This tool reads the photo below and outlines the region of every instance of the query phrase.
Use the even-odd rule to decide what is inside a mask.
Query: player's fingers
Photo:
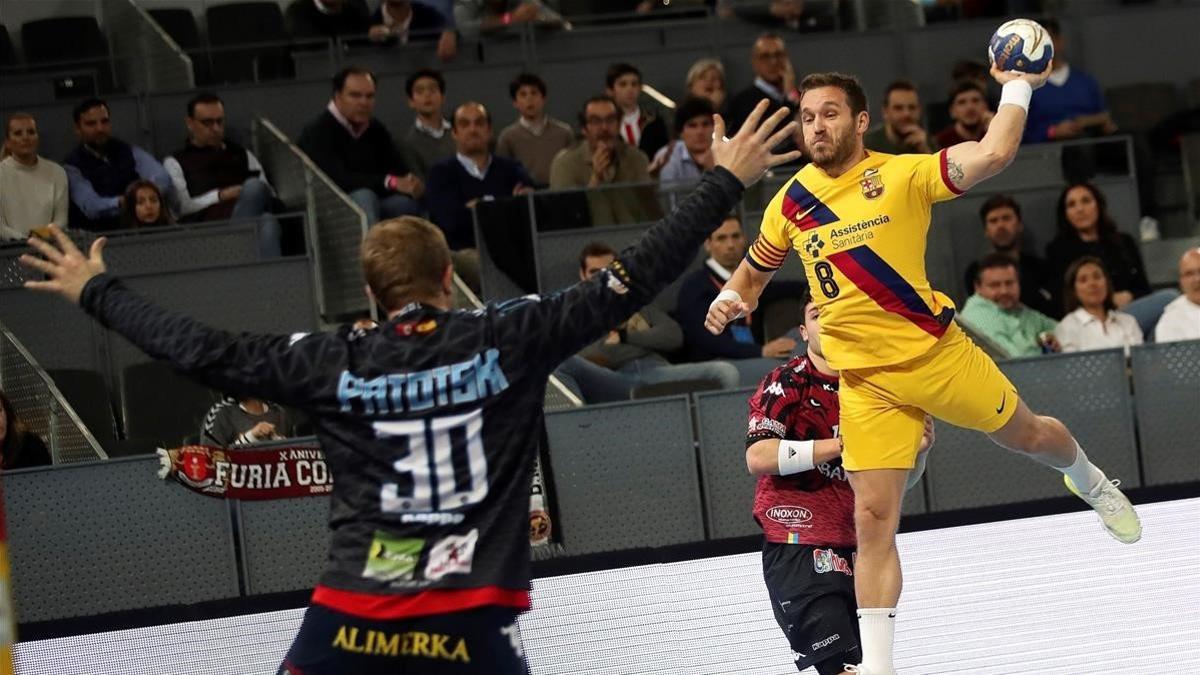
[[[779,154],[772,154],[768,165],[772,167],[798,160],[804,155],[800,150],[794,150],[787,153]]]
[[[755,107],[742,124],[738,132],[735,137],[740,137],[747,135],[753,136],[757,129],[760,121],[769,105],[769,99],[763,98]]]
[[[22,254],[19,259],[21,263],[27,267],[31,268],[46,274],[53,274],[56,268],[56,266],[49,262],[27,254]]]
[[[713,144],[720,142],[725,138],[726,126],[723,118],[719,113],[713,115],[714,128],[713,137]]]
[[[50,232],[58,244],[64,255],[79,254],[79,250],[72,240],[67,236],[59,226],[52,224],[49,227]]]
[[[776,129],[782,121],[792,114],[791,110],[785,106],[777,110],[765,120],[755,132],[754,139],[760,143],[764,142]],[[772,148],[775,143],[771,143],[767,145]]]
[[[57,292],[60,287],[58,283],[54,281],[24,281],[24,287],[31,290],[42,291]]]
[[[29,245],[43,255],[52,262],[58,263],[62,261],[63,256],[61,252],[49,243],[38,237],[31,237],[26,241]]]
[[[102,256],[103,250],[107,242],[107,237],[100,237],[93,242],[89,251],[89,261],[95,263],[102,264],[103,261]]]
[[[791,137],[794,133],[798,125],[795,121],[791,121],[782,128],[775,132],[766,142],[766,147],[770,149],[775,147],[786,139]],[[787,112],[786,107],[781,111]]]

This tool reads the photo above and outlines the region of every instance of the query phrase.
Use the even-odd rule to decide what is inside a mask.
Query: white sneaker
[[[1130,544],[1137,542],[1141,538],[1142,530],[1140,520],[1131,502],[1118,488],[1120,480],[1104,480],[1091,494],[1082,494],[1065,474],[1064,481],[1069,490],[1089,504],[1098,514],[1105,528],[1112,537],[1123,543]]]

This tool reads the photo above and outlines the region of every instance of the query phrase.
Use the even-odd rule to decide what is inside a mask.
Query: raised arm
[[[787,116],[786,109],[762,122],[768,101],[763,100],[734,139],[723,140],[724,122],[716,116],[713,149],[717,165],[678,208],[647,231],[638,244],[622,252],[606,271],[559,293],[543,297],[533,296],[499,306],[502,337],[533,361],[553,369],[562,360],[607,333],[652,299],[688,268],[703,240],[717,228],[736,204],[746,186],[758,180],[767,169],[797,157],[798,153],[771,154],[771,149],[794,129],[794,121],[777,129]]]
[[[1052,61],[1043,73],[1031,74],[1009,71],[1000,71],[994,65],[991,71],[992,76],[1003,85],[999,108],[981,141],[968,141],[946,148],[946,176],[958,192],[962,192],[999,173],[1013,161],[1023,136],[1032,92],[1044,84],[1053,67]]]

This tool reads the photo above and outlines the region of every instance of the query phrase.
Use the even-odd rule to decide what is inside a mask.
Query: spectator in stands
[[[535,24],[540,27],[565,27],[570,25],[562,15],[547,2],[540,0],[453,0],[455,22],[460,31],[467,35],[473,36],[482,33],[501,31],[517,24]]]
[[[550,188],[555,189],[578,187],[597,188],[618,183],[649,182],[648,160],[640,151],[624,142],[620,135],[620,113],[616,104],[609,96],[595,96],[585,102],[579,118],[584,132],[584,140],[572,148],[560,151],[553,161],[551,167]],[[645,222],[654,219],[651,205],[628,190],[609,190],[590,190],[587,196],[593,225]]]
[[[712,140],[714,107],[709,100],[701,98],[689,98],[680,104],[675,113],[675,131],[677,139],[664,147],[657,153],[649,171],[657,175],[661,183],[667,183],[698,180],[704,172],[715,166],[711,148]]]
[[[986,132],[993,115],[988,106],[986,89],[973,80],[960,80],[953,85],[950,93],[949,110],[952,123],[935,135],[935,146],[945,148],[967,141],[979,141]]]
[[[502,199],[532,191],[533,180],[518,161],[491,155],[492,130],[490,114],[482,104],[468,101],[455,109],[452,130],[457,152],[455,156],[434,165],[429,171],[428,198],[431,220],[443,230],[452,253],[455,270],[472,288],[479,289],[479,264],[471,211],[479,201]]]
[[[165,198],[153,182],[139,179],[130,184],[123,198],[121,216],[121,227],[128,229],[136,229],[174,224],[174,220],[170,210],[167,206]]]
[[[557,153],[571,147],[575,141],[575,133],[569,125],[546,114],[545,109],[547,90],[545,82],[538,75],[530,73],[519,73],[509,85],[509,91],[515,108],[519,114],[518,120],[501,131],[496,144],[496,155],[516,160],[526,167],[538,188],[550,184],[551,165]]]
[[[364,0],[292,0],[286,11],[286,22],[289,34],[295,39],[300,40],[330,39],[340,37],[356,37],[366,35],[370,29],[369,10]]]
[[[110,112],[106,101],[94,98],[83,101],[73,111],[75,131],[81,143],[64,159],[64,168],[68,177],[71,202],[70,225],[74,227],[96,231],[112,230],[120,226],[120,212],[124,193],[130,183],[140,178],[154,182],[164,196],[171,193],[171,180],[164,167],[145,150],[112,136]]]
[[[1182,295],[1168,304],[1156,326],[1154,334],[1156,342],[1168,342],[1188,340],[1200,340],[1200,248],[1191,248],[1181,256],[1179,263],[1179,285]]]
[[[1066,315],[1060,323],[1056,333],[1063,352],[1073,352],[1133,346],[1143,344],[1143,333],[1134,317],[1118,310],[1114,300],[1113,286],[1103,261],[1098,257],[1086,256],[1074,261],[1067,270],[1064,290]]]
[[[1080,182],[1069,185],[1061,193],[1057,207],[1057,234],[1047,247],[1046,258],[1053,269],[1051,278],[1062,279],[1068,267],[1081,258],[1091,256],[1100,259],[1111,282],[1111,290],[1116,308],[1123,309],[1135,299],[1148,295],[1150,289],[1141,255],[1133,237],[1118,231],[1115,223],[1108,212],[1105,197],[1094,185]]]
[[[689,380],[707,380],[715,382],[724,388],[737,387],[739,380],[738,369],[729,363],[720,361],[671,365],[665,355],[678,351],[683,346],[683,336],[679,325],[664,311],[651,304],[642,308],[618,328],[586,348],[563,364],[557,373],[563,381],[588,403],[596,403],[629,399],[633,390],[640,385]],[[579,257],[579,275],[583,281],[600,273],[616,259],[616,251],[605,243],[593,242],[584,248]]]
[[[367,213],[369,223],[404,215],[417,215],[420,211],[419,201],[424,191],[423,181],[413,174],[385,126],[374,117],[376,86],[374,75],[366,69],[352,67],[341,70],[333,79],[333,96],[325,111],[304,129],[297,144],[329,177],[341,189]]]
[[[789,358],[796,346],[796,341],[785,335],[765,342],[762,310],[735,320],[720,335],[713,335],[704,328],[704,319],[710,305],[746,254],[746,241],[739,218],[731,214],[706,240],[704,247],[709,256],[703,267],[683,277],[679,291],[675,314],[683,329],[686,349],[690,360],[728,359],[734,363],[741,375],[741,383],[748,386],[758,382],[768,372],[779,365],[779,359]],[[777,300],[797,297],[803,288],[803,283],[776,280],[765,289],[759,304],[760,310]]]
[[[403,137],[403,143],[410,155],[413,172],[423,180],[427,179],[430,167],[455,155],[455,141],[450,133],[451,123],[444,118],[443,109],[445,97],[445,80],[440,72],[430,69],[418,69],[408,77],[405,84],[409,107],[416,113],[414,125]]]
[[[785,105],[794,112],[799,105],[799,94],[796,88],[796,76],[783,38],[777,34],[768,32],[760,35],[752,46],[751,63],[755,78],[753,84],[726,101],[722,114],[727,126],[726,136],[736,132],[756,105],[764,98],[768,98],[772,103],[764,114],[769,115]],[[781,147],[774,150],[780,152],[793,149],[792,147]],[[786,141],[780,146],[790,146]]]
[[[1058,294],[1049,290],[1048,278],[1061,280],[1061,276],[1049,276],[1050,269],[1044,260],[1023,248],[1023,238],[1024,228],[1020,205],[1010,196],[1003,194],[994,194],[981,205],[980,214],[985,236],[991,245],[993,253],[1001,253],[1013,260],[1018,272],[1021,303],[1036,311],[1054,318],[1061,316],[1061,305],[1054,301]],[[964,288],[972,290],[978,278],[979,262],[972,262],[966,270]]]
[[[930,138],[922,124],[922,106],[916,86],[911,80],[901,79],[889,84],[885,90],[882,105],[882,123],[869,130],[864,136],[864,144],[867,149],[892,154],[930,153],[937,149],[936,141]]]
[[[38,155],[39,135],[36,121],[31,114],[19,112],[9,116],[5,125],[5,138],[0,163],[0,239],[25,239],[33,232],[51,223],[64,227],[68,224],[69,202],[68,179],[62,166]]]
[[[1039,354],[1044,347],[1052,351],[1059,351],[1059,346],[1053,335],[1056,323],[1053,319],[1024,305],[1020,300],[1022,291],[1017,267],[1013,259],[1004,253],[994,252],[985,257],[977,264],[973,295],[968,298],[960,314],[962,321],[979,333],[987,337],[1010,358]]]
[[[374,42],[387,44],[396,43],[407,45],[411,39],[421,39],[433,36],[436,32],[438,38],[437,53],[438,59],[444,62],[454,59],[457,54],[458,41],[457,34],[453,27],[452,17],[448,16],[438,9],[423,2],[410,0],[383,0],[370,19],[369,39]]]
[[[281,230],[279,222],[271,212],[274,197],[273,192],[263,173],[262,165],[252,152],[225,137],[226,117],[222,100],[214,94],[206,92],[195,95],[188,103],[185,120],[188,136],[183,148],[165,158],[163,164],[172,181],[180,219],[184,222],[198,222],[237,219],[257,219],[260,253],[265,257],[281,256]]]
[[[17,412],[4,392],[0,389],[0,455],[3,470],[9,470],[48,465],[52,463],[50,454],[43,440],[36,434],[28,430],[19,418]]]
[[[964,80],[969,80],[978,83],[986,93],[989,110],[997,110],[999,103],[998,90],[995,89],[995,83],[989,75],[989,66],[980,61],[965,59],[957,62],[952,69],[950,82],[958,82]]]
[[[689,96],[708,99],[715,109],[721,109],[726,97],[725,72],[723,64],[715,58],[701,58],[691,65],[687,73],[686,80],[686,89]]]
[[[226,397],[211,407],[205,417],[201,431],[201,444],[223,448],[244,446],[262,442],[286,438],[291,434],[286,413],[280,406],[255,398],[240,398]]]
[[[1071,66],[1067,60],[1067,43],[1057,19],[1044,18],[1040,22],[1050,35],[1054,45],[1054,68],[1045,85],[1035,91],[1030,102],[1023,142],[1039,142],[1068,139],[1088,135],[1115,134],[1117,127],[1109,112],[1100,87],[1092,76]]]
[[[621,114],[620,133],[623,140],[628,144],[639,149],[648,158],[654,157],[658,151],[670,141],[666,124],[662,118],[640,107],[639,102],[642,91],[642,77],[640,71],[634,66],[628,63],[615,63],[610,66],[605,77],[606,94],[616,102]]]

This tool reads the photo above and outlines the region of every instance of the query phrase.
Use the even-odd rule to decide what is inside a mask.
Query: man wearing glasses
[[[621,139],[619,131],[620,113],[614,100],[607,96],[594,96],[586,101],[580,113],[580,123],[583,129],[584,140],[574,147],[560,151],[552,162],[550,176],[550,189],[589,188],[588,200],[594,226],[652,221],[660,217],[652,188],[647,199],[638,189],[631,195],[631,190],[615,189],[594,189],[615,184],[642,183],[650,181],[647,158],[635,147],[627,144]]]
[[[187,140],[183,148],[164,159],[164,166],[174,186],[180,220],[186,222],[216,221],[234,219],[259,219],[260,253],[265,257],[280,256],[280,224],[270,212],[274,193],[266,180],[260,162],[250,151],[225,138],[225,112],[221,99],[213,93],[199,93],[188,102],[185,123],[188,130]]]
[[[795,112],[799,101],[794,70],[783,38],[777,34],[768,32],[759,36],[752,48],[751,63],[755,76],[753,84],[727,100],[722,114],[731,130],[737,130],[762,98],[767,97],[772,105],[768,110],[772,113],[782,107],[786,107]],[[796,145],[789,138],[781,144],[779,150],[792,150]]]

